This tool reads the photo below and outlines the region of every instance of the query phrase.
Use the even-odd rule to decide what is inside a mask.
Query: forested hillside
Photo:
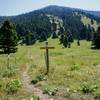
[[[96,16],[100,17],[100,11],[88,11],[88,13],[89,13]]]
[[[43,8],[39,10],[38,10],[28,13],[17,16],[5,17],[0,17],[0,22],[2,23],[3,20],[8,18],[12,20],[15,24],[15,26],[19,36],[19,40],[20,39],[24,40],[22,41],[28,44],[32,44],[35,43],[36,40],[43,41],[47,39],[47,38],[51,36],[53,38],[57,38],[61,36],[61,34],[65,34],[70,35],[75,39],[84,39],[91,40],[92,36],[92,34],[98,27],[100,22],[100,18],[91,14],[90,14],[85,11],[78,9],[64,7],[54,6],[50,6]],[[88,23],[85,23],[86,22]]]

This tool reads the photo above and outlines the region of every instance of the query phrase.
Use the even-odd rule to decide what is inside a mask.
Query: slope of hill
[[[85,16],[83,16],[82,15],[81,20],[85,26],[86,25],[88,28],[88,24],[89,25],[94,28],[95,32],[97,29],[99,24],[98,24],[96,20],[92,20],[92,21],[91,23],[91,19]]]
[[[59,38],[59,35],[64,33],[68,34],[72,34],[74,38],[87,39],[91,40],[91,33],[96,30],[99,25],[100,21],[100,18],[86,12],[86,11],[79,9],[70,8],[66,7],[54,6],[49,6],[44,8],[28,13],[17,16],[16,16],[6,17],[10,19],[15,23],[15,24],[17,32],[18,32],[20,38],[24,40],[25,40],[26,37],[29,36],[29,33],[32,33],[31,36],[34,43],[37,40],[42,41],[46,40],[46,39],[54,34],[55,33]],[[5,17],[1,17],[0,20],[1,23],[4,18]],[[90,19],[89,20],[89,21],[86,20]]]
[[[100,17],[100,11],[89,11],[87,12],[95,16]]]

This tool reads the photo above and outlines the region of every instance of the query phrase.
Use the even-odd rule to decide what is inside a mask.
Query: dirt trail
[[[21,76],[23,87],[25,90],[26,91],[31,94],[33,94],[40,97],[40,100],[68,100],[70,99],[59,97],[57,97],[53,98],[46,94],[43,94],[43,91],[35,87],[33,87],[35,86],[30,83],[31,81],[31,80],[28,74],[28,68],[30,67],[27,63],[26,65],[22,65],[21,68],[22,68],[21,71]]]
[[[23,87],[27,92],[31,94],[31,93],[35,95],[40,97],[41,100],[51,100],[51,99],[48,95],[44,94],[43,93],[41,90],[35,87],[33,87],[35,86],[30,83],[31,81],[31,80],[27,73],[28,73],[29,64],[28,66],[28,64],[26,65],[22,65],[23,68],[22,69],[21,77],[22,81]]]

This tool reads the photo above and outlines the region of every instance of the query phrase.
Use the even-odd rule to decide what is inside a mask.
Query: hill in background
[[[0,23],[1,23],[6,19],[11,19],[15,24],[15,26],[19,36],[19,40],[20,39],[24,42],[28,42],[27,38],[29,37],[27,36],[31,36],[31,42],[32,44],[35,43],[36,40],[43,41],[45,41],[47,38],[55,36],[59,38],[61,35],[62,34],[70,34],[72,35],[74,39],[84,39],[91,40],[92,36],[92,33],[97,30],[97,29],[100,24],[100,16],[99,18],[100,13],[98,12],[87,11],[79,9],[70,8],[66,7],[54,6],[49,6],[44,8],[43,8],[32,12],[16,16],[4,17],[0,17]]]

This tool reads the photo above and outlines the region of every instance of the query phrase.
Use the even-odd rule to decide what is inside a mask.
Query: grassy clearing
[[[87,100],[88,100],[91,98],[92,94],[91,92],[89,95],[85,95],[85,94],[81,92],[81,84],[82,86],[85,82],[89,84],[97,85],[98,87],[97,91],[100,92],[100,77],[99,79],[100,73],[100,69],[99,71],[100,63],[100,59],[99,54],[100,56],[100,51],[95,50],[91,50],[90,48],[91,44],[90,42],[82,41],[80,47],[77,47],[77,45],[76,41],[73,43],[71,48],[64,49],[61,45],[58,44],[58,40],[53,40],[55,41],[49,40],[49,45],[51,45],[55,46],[55,50],[50,50],[50,71],[49,76],[48,76],[46,81],[42,81],[37,84],[37,86],[42,88],[43,90],[46,88],[48,88],[52,90],[54,88],[58,88],[59,94],[59,95],[68,96],[75,100],[82,98],[87,98]],[[39,47],[42,45],[44,45],[44,43],[40,44],[41,43],[37,43],[35,47],[36,48],[32,48],[33,58],[33,67],[32,65],[29,71],[29,75],[30,75],[32,79],[34,79],[40,74],[44,72],[45,70],[44,54],[44,50],[40,50]],[[35,53],[38,52],[38,54]]]
[[[54,46],[55,46],[55,49],[54,50],[50,50],[50,72],[48,76],[45,76],[45,79],[41,80],[43,81],[39,81],[36,85],[38,87],[50,94],[51,94],[57,90],[57,95],[64,96],[66,96],[72,99],[73,100],[89,100],[92,98],[95,100],[95,98],[99,98],[100,96],[100,51],[98,50],[90,50],[91,44],[90,42],[82,41],[81,42],[81,46],[79,47],[77,47],[77,45],[76,41],[73,43],[71,48],[66,48],[68,49],[63,48],[62,46],[57,43],[59,43],[57,39],[53,40],[49,39],[49,45]],[[44,74],[46,69],[45,65],[44,56],[44,50],[41,50],[40,47],[43,46],[44,46],[44,42],[42,43],[36,43],[35,45],[31,46],[19,46],[18,52],[14,55],[11,55],[11,63],[12,69],[16,69],[15,74],[10,77],[6,76],[5,78],[2,73],[5,73],[6,65],[6,59],[5,55],[0,55],[0,77],[1,79],[0,84],[3,86],[5,86],[4,84],[6,84],[8,80],[15,79],[19,79],[20,81],[20,74],[18,74],[20,71],[21,70],[20,65],[24,64],[28,64],[31,65],[29,70],[29,74],[32,80],[36,79],[38,77],[36,76],[41,76],[41,74]],[[14,99],[17,94],[17,98],[19,100],[19,98],[28,97],[33,95],[34,94],[29,94],[26,92],[25,92],[23,88],[19,88],[21,89],[16,94],[12,95],[9,95],[12,96]],[[3,97],[9,97],[5,90],[5,87],[2,90],[0,87],[0,97],[2,97],[1,100],[3,100]],[[84,93],[84,87],[86,91],[90,91],[88,93]],[[16,57],[16,61],[15,59]]]
[[[91,25],[91,27],[93,27],[96,31],[99,25],[94,19],[93,22],[95,23],[91,24],[91,19],[86,17],[87,16],[82,16],[81,21],[82,21],[84,25],[89,26],[87,25]]]

